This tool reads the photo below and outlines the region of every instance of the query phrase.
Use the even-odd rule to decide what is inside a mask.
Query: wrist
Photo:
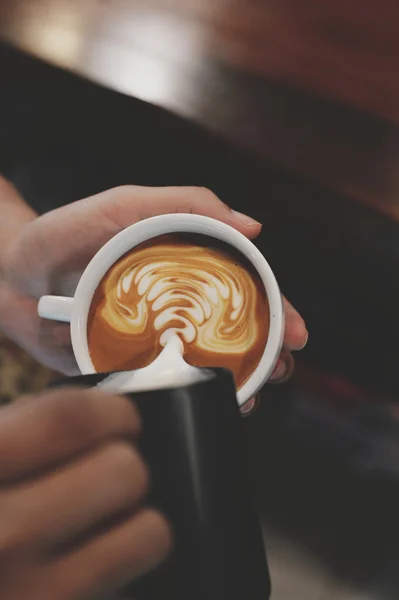
[[[15,187],[0,175],[0,212],[1,216],[0,225],[0,275],[6,272],[10,248],[21,233],[23,229],[28,223],[37,218],[37,214],[31,209],[21,197]]]

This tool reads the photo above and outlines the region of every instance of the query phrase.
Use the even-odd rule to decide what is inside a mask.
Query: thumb
[[[261,230],[261,224],[246,216],[232,210],[206,188],[184,187],[172,187],[156,188],[132,186],[125,186],[109,190],[89,198],[78,201],[50,212],[36,219],[19,239],[15,249],[15,256],[18,264],[11,269],[19,274],[19,280],[23,279],[29,272],[35,272],[37,280],[48,278],[49,274],[82,269],[99,249],[113,236],[130,225],[142,220],[156,215],[172,213],[192,213],[211,217],[229,224],[248,237],[255,238]]]
[[[123,186],[92,197],[89,202],[101,203],[101,209],[114,224],[118,231],[125,228],[135,222],[157,215],[175,213],[189,213],[212,217],[232,226],[248,237],[253,238],[259,234],[261,227],[260,223],[248,216],[233,210],[225,204],[209,189],[198,187],[165,187],[157,188],[133,186]]]
[[[54,243],[55,239],[65,260],[66,254],[71,252],[77,255],[85,254],[89,255],[93,254],[112,237],[120,231],[137,222],[157,215],[175,213],[187,213],[208,216],[230,225],[248,237],[255,238],[260,232],[262,225],[250,217],[232,210],[208,189],[196,187],[165,187],[159,188],[132,186],[124,186],[109,190],[50,212],[37,220],[37,226],[42,229],[40,238],[50,242],[51,252],[55,261],[57,250]],[[73,235],[73,245],[69,242]],[[67,243],[59,245],[62,240]]]

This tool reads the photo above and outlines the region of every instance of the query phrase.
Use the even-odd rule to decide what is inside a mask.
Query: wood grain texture
[[[399,26],[397,0],[322,0],[304,0],[300,3],[290,0],[3,0],[0,4],[0,39],[56,65],[84,76],[108,87],[158,105],[207,127],[227,139],[330,189],[338,191],[370,205],[394,218],[399,218],[399,78]]]
[[[2,0],[0,8],[2,37],[44,57],[90,74],[92,55],[105,47],[111,53],[116,45],[128,52],[143,52],[166,59],[177,65],[209,67],[209,61],[217,60],[243,71],[297,85],[399,122],[399,36],[398,9],[396,0],[325,0],[304,0],[299,3],[294,0],[9,0]]]

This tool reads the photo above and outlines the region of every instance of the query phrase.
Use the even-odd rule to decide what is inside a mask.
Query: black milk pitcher
[[[266,600],[270,597],[270,582],[261,529],[254,503],[241,430],[241,419],[232,375],[224,369],[211,369],[209,379],[185,386],[137,392],[127,394],[138,407],[143,421],[140,449],[151,471],[152,490],[149,501],[169,518],[174,534],[174,551],[169,560],[159,569],[142,580],[131,585],[126,597],[138,600]],[[56,387],[68,385],[94,387],[100,384],[110,374],[96,374],[72,378],[55,383]]]

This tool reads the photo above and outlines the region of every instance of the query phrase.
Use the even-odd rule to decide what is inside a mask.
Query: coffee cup
[[[145,243],[149,243],[164,235],[179,234],[192,234],[220,242],[241,255],[251,266],[258,276],[267,298],[269,322],[267,336],[260,357],[249,376],[237,392],[237,398],[240,406],[244,404],[260,390],[271,375],[281,350],[284,333],[284,312],[281,294],[275,277],[267,261],[253,243],[235,229],[219,221],[204,216],[189,214],[168,214],[154,217],[138,222],[123,230],[105,244],[97,253],[87,266],[80,279],[73,297],[51,296],[44,296],[39,300],[38,310],[40,317],[70,323],[72,346],[78,366],[83,375],[97,372],[90,353],[87,334],[89,314],[96,291],[109,270],[130,251]],[[177,382],[179,378],[180,362],[175,374]]]

